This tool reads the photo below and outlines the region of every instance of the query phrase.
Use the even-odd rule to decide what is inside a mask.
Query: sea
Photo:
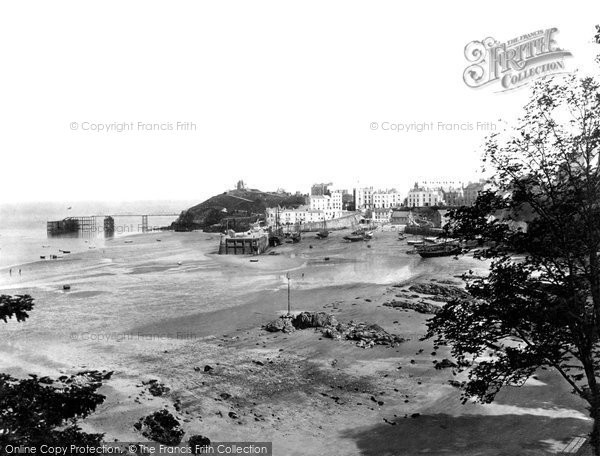
[[[141,214],[148,214],[148,229],[155,230],[169,226],[182,211],[194,205],[198,201],[148,201],[108,202],[89,201],[71,203],[51,202],[8,204],[0,204],[0,269],[15,268],[31,262],[49,259],[53,255],[62,256],[64,250],[74,253],[103,247],[113,239],[142,233],[142,221]],[[47,221],[55,221],[70,217],[90,216],[93,215],[114,215],[114,231],[112,235],[104,232],[102,216],[97,218],[97,228],[92,231],[56,236],[47,233]]]

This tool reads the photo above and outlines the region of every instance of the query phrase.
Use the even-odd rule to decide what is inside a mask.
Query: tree
[[[593,423],[591,442],[596,455],[600,455],[600,200],[600,85],[591,77],[570,76],[565,78],[540,80],[534,85],[531,98],[515,128],[492,135],[486,143],[483,161],[492,173],[491,189],[480,194],[474,206],[451,210],[447,234],[467,240],[477,240],[485,245],[477,255],[490,261],[489,274],[483,277],[464,276],[472,299],[450,301],[428,324],[427,338],[436,338],[437,343],[450,345],[460,371],[468,371],[467,380],[462,382],[463,400],[493,401],[498,391],[505,385],[520,385],[540,367],[549,366],[555,369],[572,388],[573,392],[587,402]]]
[[[95,391],[102,385],[97,377],[91,382],[78,382],[74,380],[79,376],[62,377],[58,380],[32,375],[26,379],[16,379],[6,374],[0,373],[0,447],[7,444],[37,446],[42,444],[68,446],[72,444],[79,445],[98,445],[104,435],[84,433],[77,425],[77,419],[87,416],[106,398]],[[34,299],[28,295],[18,295],[13,297],[6,295],[0,295],[0,318],[5,322],[13,317],[19,322],[25,321],[29,316],[28,312],[34,308]]]
[[[34,301],[32,297],[28,295],[17,295],[13,297],[6,295],[0,295],[0,319],[6,323],[10,319],[14,317],[18,322],[25,321],[29,316],[27,312],[31,311],[34,305]]]

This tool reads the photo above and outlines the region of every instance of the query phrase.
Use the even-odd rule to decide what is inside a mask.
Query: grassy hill
[[[195,229],[207,229],[216,225],[220,228],[221,221],[226,218],[249,219],[264,218],[266,207],[297,207],[305,203],[304,198],[300,196],[291,196],[284,194],[265,192],[255,189],[244,189],[242,190],[232,190],[212,197],[207,200],[184,211],[173,224],[173,228],[178,231],[187,231]]]

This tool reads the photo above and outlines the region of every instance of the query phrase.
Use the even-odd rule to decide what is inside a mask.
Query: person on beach
[[[19,270],[18,273],[19,271],[19,276],[21,276],[21,269],[19,269]]]
[[[13,268],[9,269],[9,276],[12,276],[12,269]]]

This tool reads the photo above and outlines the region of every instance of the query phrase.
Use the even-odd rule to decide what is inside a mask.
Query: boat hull
[[[364,237],[362,236],[347,236],[343,238],[343,239],[350,242],[359,242],[364,240]]]
[[[462,251],[460,247],[454,246],[445,246],[442,248],[417,248],[417,252],[421,257],[426,258],[448,256],[453,256],[458,254]]]

